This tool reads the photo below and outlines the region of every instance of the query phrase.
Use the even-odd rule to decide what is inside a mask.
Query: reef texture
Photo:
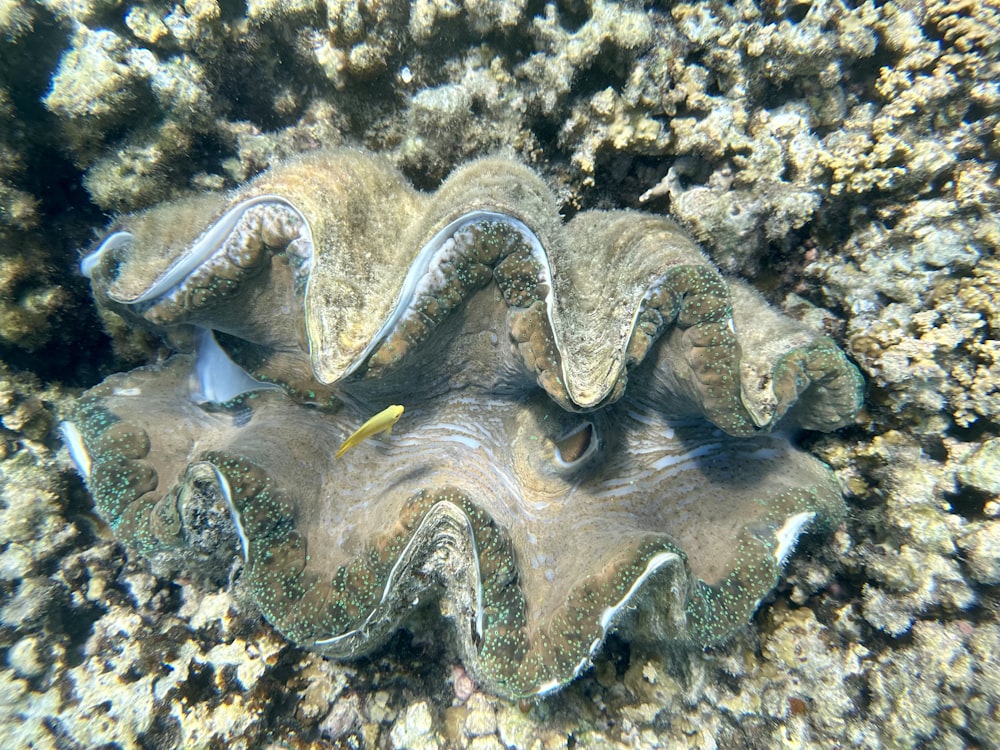
[[[0,745],[16,747],[121,746],[504,748],[600,747],[767,748],[773,747],[956,748],[1000,746],[1000,454],[999,273],[1000,17],[993,2],[889,0],[885,2],[708,0],[670,3],[369,0],[365,3],[292,1],[0,0],[0,357],[7,363],[0,389]],[[291,644],[223,586],[182,576],[160,576],[100,525],[53,426],[69,414],[71,393],[39,378],[91,386],[109,374],[166,357],[158,337],[106,310],[103,318],[118,356],[112,361],[76,261],[107,221],[101,210],[136,211],[196,190],[231,189],[297,153],[347,143],[380,152],[427,192],[468,159],[511,148],[554,187],[562,210],[641,208],[677,219],[725,272],[739,272],[785,313],[833,336],[864,371],[866,405],[852,427],[805,441],[847,489],[848,518],[829,543],[803,543],[752,626],[706,651],[668,648],[637,621],[627,646],[612,634],[591,670],[554,695],[519,706],[479,691],[447,638],[431,637],[443,623],[437,606],[418,607],[387,646],[356,662],[336,662]],[[366,446],[392,448],[406,433],[408,409],[391,439]],[[372,414],[358,408],[347,430]]]
[[[484,688],[515,698],[551,692],[584,670],[628,608],[647,609],[664,637],[713,644],[750,619],[805,529],[834,527],[844,515],[839,490],[827,467],[767,432],[779,422],[830,431],[851,421],[861,404],[861,375],[831,341],[780,315],[744,286],[727,282],[670,219],[630,211],[582,212],[564,226],[546,184],[515,160],[483,158],[460,168],[433,194],[417,193],[385,159],[344,150],[310,154],[271,169],[234,195],[201,195],[121,219],[106,240],[82,262],[100,304],[169,336],[193,338],[196,354],[111,378],[83,396],[65,430],[100,513],[118,535],[154,558],[161,553],[225,574],[241,552],[244,585],[269,622],[302,646],[352,657],[380,645],[422,598],[442,595],[441,612],[452,620],[463,661]],[[388,444],[368,440],[334,461],[335,447],[386,401],[406,404],[405,418]]]
[[[53,273],[50,242],[33,231],[39,226],[39,200],[20,186],[29,168],[21,151],[25,139],[17,123],[9,92],[0,80],[0,350],[11,346],[32,351],[41,348],[52,338],[56,316],[67,306],[69,294],[54,281],[65,274]]]

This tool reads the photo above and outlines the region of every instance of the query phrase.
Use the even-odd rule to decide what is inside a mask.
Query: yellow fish
[[[368,438],[383,431],[387,434],[391,434],[392,429],[403,413],[404,407],[400,405],[391,405],[372,417],[345,440],[335,455],[335,458],[339,458],[351,448]]]

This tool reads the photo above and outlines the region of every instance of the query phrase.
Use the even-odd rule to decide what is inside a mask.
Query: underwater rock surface
[[[803,531],[835,527],[844,514],[839,489],[827,467],[769,431],[779,423],[828,430],[850,422],[861,405],[861,376],[831,341],[769,308],[755,292],[725,280],[672,221],[628,211],[584,212],[562,225],[553,196],[536,175],[514,160],[482,159],[458,169],[433,195],[415,192],[385,159],[357,151],[312,153],[273,168],[232,196],[206,195],[124,217],[83,264],[98,303],[180,342],[194,342],[195,353],[109,379],[83,396],[64,430],[100,513],[118,536],[155,560],[223,577],[241,557],[243,585],[268,620],[296,643],[336,656],[357,656],[382,643],[423,597],[440,597],[466,667],[489,690],[515,698],[553,691],[583,671],[628,610],[641,608],[660,638],[712,644],[746,622],[769,591]],[[391,440],[363,442],[335,461],[334,451],[366,417],[391,401],[407,408]]]

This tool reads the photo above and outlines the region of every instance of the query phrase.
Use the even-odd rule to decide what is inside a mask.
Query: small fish
[[[392,428],[403,413],[404,407],[400,405],[391,405],[372,417],[367,421],[345,440],[335,455],[335,458],[339,458],[351,448],[368,438],[383,431],[391,435]]]

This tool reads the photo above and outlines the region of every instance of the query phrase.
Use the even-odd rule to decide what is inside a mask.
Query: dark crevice
[[[38,349],[30,351],[7,345],[0,345],[0,359],[12,370],[30,371],[46,383],[57,382],[72,388],[93,386],[115,369],[115,360],[110,340],[106,334],[90,298],[89,288],[78,289],[78,280],[73,282],[71,301],[50,320],[57,333],[52,339]]]
[[[921,448],[925,455],[932,460],[942,464],[946,462],[948,458],[948,451],[942,435],[935,433],[930,434],[926,434],[920,437]]]
[[[960,426],[956,424],[952,424],[947,430],[947,436],[955,439],[961,442],[977,444],[995,436],[996,425],[989,420],[985,419],[979,419],[967,426]]]
[[[558,140],[561,124],[559,118],[551,117],[537,116],[528,123],[528,127],[535,136],[539,143],[545,151],[553,150]]]
[[[235,20],[241,20],[246,17],[248,9],[245,0],[218,0],[218,4],[220,9],[222,19]]]
[[[621,91],[627,82],[632,69],[633,59],[633,53],[629,50],[623,50],[609,44],[604,43],[591,66],[577,73],[573,80],[572,89],[574,96],[587,98],[610,87],[616,91]]]
[[[812,6],[812,3],[801,3],[799,4],[792,4],[787,10],[785,18],[795,24],[799,24],[803,22]]]
[[[557,4],[558,14],[560,26],[565,30],[571,33],[578,31],[592,16],[590,3],[585,0],[560,0]],[[532,16],[540,11],[535,10],[528,17]]]
[[[96,605],[91,606],[70,608],[67,606],[62,608],[61,632],[68,637],[69,642],[66,649],[66,667],[71,669],[83,663],[87,657],[83,651],[92,633],[94,624],[106,614],[106,609]]]
[[[182,734],[179,722],[173,716],[159,714],[154,718],[148,730],[138,735],[136,739],[141,750],[172,750],[181,746]]]
[[[221,114],[231,120],[248,120],[264,130],[276,130],[296,122],[302,112],[297,107],[280,113],[275,107],[276,79],[285,79],[287,71],[293,71],[293,80],[304,89],[307,82],[301,79],[309,67],[303,65],[292,43],[259,35],[246,39],[235,41],[210,64],[208,78],[215,82],[213,98],[221,110]],[[283,68],[280,76],[275,73],[274,68]],[[300,97],[304,102],[308,97]]]
[[[990,493],[971,488],[961,488],[956,493],[944,492],[944,498],[949,504],[952,512],[970,520],[986,520],[985,505],[993,498]]]

